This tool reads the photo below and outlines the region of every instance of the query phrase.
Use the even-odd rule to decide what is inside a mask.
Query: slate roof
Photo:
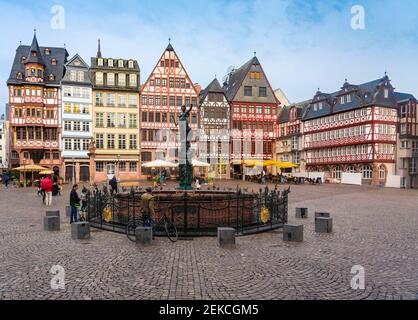
[[[42,56],[38,43],[36,36],[36,33],[33,38],[31,46],[27,57],[26,58],[25,63],[37,63],[43,65],[45,65],[44,60],[43,62]],[[32,52],[36,52],[36,55],[32,55]]]
[[[44,84],[59,85],[64,74],[64,66],[67,61],[68,53],[65,48],[47,47],[38,47],[36,50],[41,53],[36,57],[42,59],[42,63],[45,67]],[[25,63],[27,63],[32,48],[37,46],[37,41],[35,36],[31,46],[21,45],[17,48],[16,53],[10,74],[9,78],[7,82],[8,85],[15,84],[22,84],[27,83],[25,80]],[[24,79],[17,79],[17,74],[22,73]],[[55,76],[55,80],[49,80],[49,75],[52,74]],[[57,59],[57,65],[52,65],[52,59]],[[50,49],[50,54],[48,55],[45,54],[45,49]],[[22,57],[27,59],[22,63]]]
[[[220,85],[219,81],[215,78],[205,89],[201,91],[200,96],[200,103],[202,103],[205,99],[208,93],[221,93],[225,94],[225,92],[223,88]]]
[[[224,89],[226,93],[227,98],[230,102],[234,98],[238,91],[242,83],[250,70],[252,65],[260,65],[259,59],[255,56],[252,58],[242,66],[238,69],[232,72],[229,76],[229,80],[227,84],[224,84]]]
[[[333,93],[323,93],[318,91],[312,100],[302,120],[308,120],[346,111],[361,108],[372,105],[397,108],[399,98],[394,91],[394,89],[390,83],[390,78],[386,74],[384,77],[365,83],[358,85],[351,84],[346,81],[341,89]],[[351,102],[342,104],[339,97],[349,93],[351,93]],[[313,105],[321,101],[323,105],[322,109],[314,110]],[[384,98],[384,89],[389,89],[389,94],[388,98]]]
[[[395,92],[395,96],[398,103],[401,103],[406,102],[411,100],[416,101],[417,101],[415,97],[411,94],[405,93]]]
[[[291,109],[296,108],[297,108],[297,117],[298,119],[302,119],[304,115],[305,112],[307,111],[308,107],[312,100],[307,100],[305,101],[293,104],[283,107],[279,115],[278,119],[278,123],[280,124],[288,122]]]

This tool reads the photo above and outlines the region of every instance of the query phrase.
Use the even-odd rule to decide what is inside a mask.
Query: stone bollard
[[[332,223],[332,218],[326,217],[319,217],[315,219],[315,232],[320,233],[331,233],[332,231],[333,224]]]
[[[308,218],[308,208],[296,208],[296,218],[304,219]]]
[[[71,206],[66,206],[66,217],[70,217],[71,215]]]
[[[152,239],[152,228],[150,227],[137,227],[135,230],[136,243],[142,245],[151,245]]]
[[[283,239],[284,241],[301,242],[303,241],[303,225],[299,225],[285,224],[283,228]]]
[[[219,227],[218,230],[217,234],[218,242],[219,247],[224,248],[235,248],[236,244],[235,239],[235,233],[236,233],[234,228]]]
[[[322,212],[315,212],[315,219],[322,217],[325,217],[330,218],[330,213]]]
[[[49,217],[60,217],[60,211],[58,210],[51,211],[53,210],[49,211],[46,211],[46,216]]]
[[[71,235],[72,239],[76,240],[79,239],[90,239],[90,224],[87,222],[77,222],[71,224]]]
[[[46,216],[43,218],[43,222],[44,230],[47,231],[60,231],[60,217],[58,216]]]

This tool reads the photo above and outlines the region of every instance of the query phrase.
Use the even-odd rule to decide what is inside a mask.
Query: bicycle
[[[174,243],[178,240],[178,234],[176,226],[172,222],[164,212],[162,217],[158,220],[156,225],[150,216],[150,225],[151,223],[153,233],[161,226],[163,225],[166,233],[170,241]],[[144,226],[145,224],[143,217],[129,221],[126,227],[126,234],[129,240],[136,242],[136,238],[135,233],[136,228],[140,226]],[[158,209],[155,211],[159,212],[162,210]]]

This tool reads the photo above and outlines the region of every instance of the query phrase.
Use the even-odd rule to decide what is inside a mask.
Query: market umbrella
[[[25,165],[13,169],[14,171],[27,172],[32,172],[32,181],[33,179],[33,172],[38,172],[48,170],[50,169],[41,166],[35,165]],[[26,174],[24,177],[24,187],[26,187]]]
[[[196,159],[193,159],[192,162],[192,166],[195,167],[210,167],[210,164],[206,162],[200,161]]]
[[[45,171],[40,171],[39,174],[42,175],[47,175],[54,174],[54,171],[52,170],[43,170]]]
[[[177,167],[178,165],[178,164],[162,160],[156,160],[154,161],[148,162],[141,165],[142,167],[147,168],[158,168],[173,167]]]

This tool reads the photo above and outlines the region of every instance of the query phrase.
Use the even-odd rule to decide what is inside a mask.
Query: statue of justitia
[[[193,105],[191,105],[188,110],[185,105],[183,105],[179,114],[178,120],[178,124],[174,121],[180,132],[180,138],[181,148],[179,153],[180,159],[179,169],[180,181],[180,189],[185,190],[192,190],[192,180],[193,176],[191,159],[189,159],[190,142],[187,138],[191,130],[190,125],[190,113],[193,108]]]

